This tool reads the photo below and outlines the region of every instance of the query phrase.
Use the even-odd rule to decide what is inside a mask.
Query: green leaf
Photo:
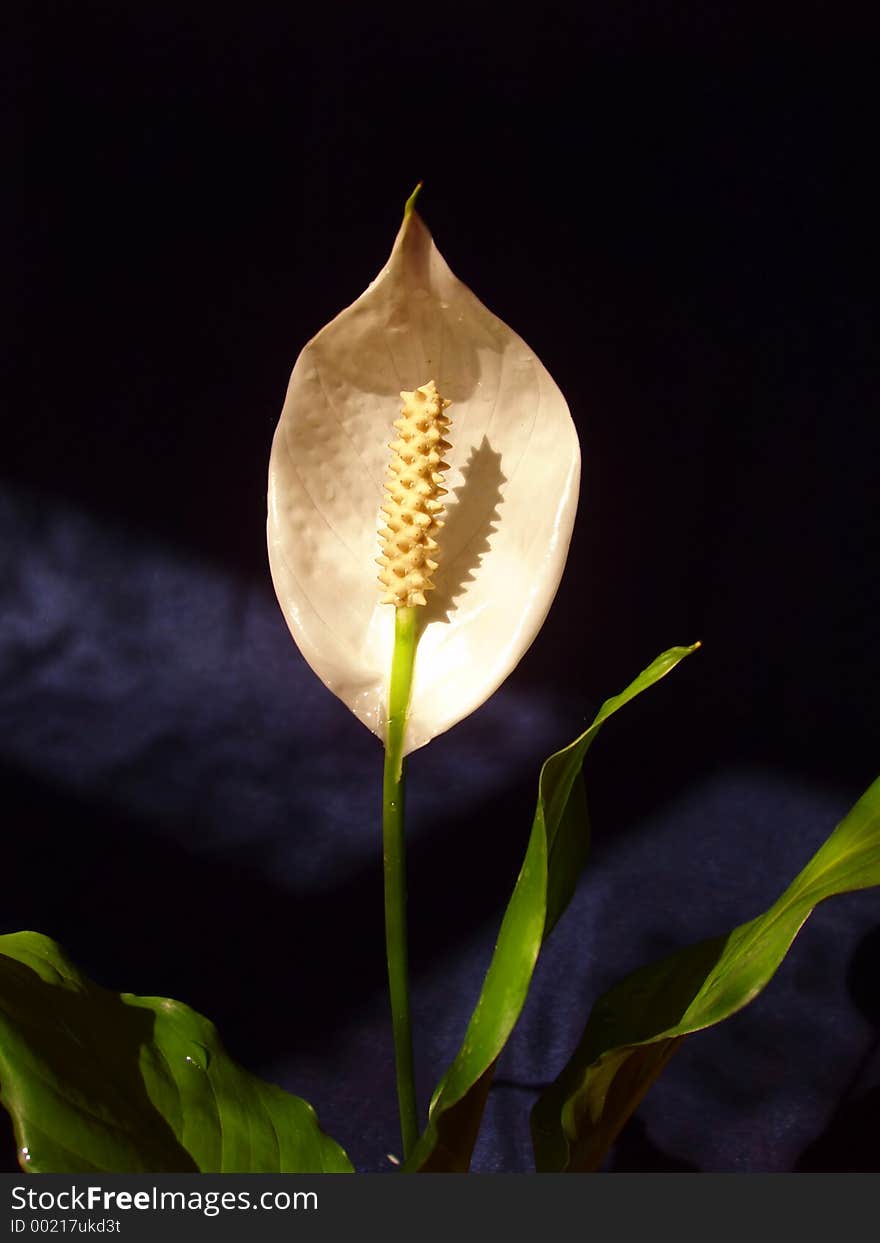
[[[237,1065],[222,1048],[213,1024],[189,1007],[169,999],[114,993],[85,978],[52,940],[32,931],[0,936],[0,1101],[12,1117],[22,1168],[34,1172],[88,1173],[95,1172],[352,1172],[344,1151],[320,1130],[315,1113],[305,1101],[259,1079]]]
[[[565,749],[548,758],[540,774],[537,806],[525,858],[504,918],[483,987],[460,1050],[438,1086],[431,1103],[428,1125],[404,1169],[425,1172],[467,1172],[494,1068],[523,1007],[540,948],[568,904],[587,855],[589,840],[588,818],[581,769],[586,753],[606,719],[673,669],[694,647],[676,647],[662,654],[619,695],[605,702],[588,730]]]
[[[580,1044],[563,1071],[535,1105],[532,1114],[533,1141],[538,1172],[583,1172],[597,1169],[617,1135],[685,1036],[720,1022],[748,1004],[769,982],[810,913],[819,902],[836,894],[880,884],[880,778],[868,790],[775,904],[765,913],[725,935],[698,943],[631,974],[601,997],[593,1009]]]

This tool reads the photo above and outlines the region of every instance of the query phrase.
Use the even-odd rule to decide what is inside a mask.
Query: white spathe
[[[440,393],[451,401],[445,525],[438,533],[436,588],[418,614],[421,625],[404,753],[415,750],[471,713],[497,689],[531,645],[550,607],[563,572],[576,511],[580,463],[578,438],[564,397],[529,347],[452,274],[418,214],[407,212],[386,265],[364,293],[307,343],[296,362],[272,446],[268,498],[268,551],[275,591],[292,634],[311,669],[383,741],[394,630],[394,606],[381,604],[377,562],[384,482],[402,392],[434,380]]]

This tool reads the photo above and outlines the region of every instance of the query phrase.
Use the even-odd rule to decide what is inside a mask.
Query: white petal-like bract
[[[469,714],[494,692],[532,643],[551,605],[563,571],[576,512],[580,459],[577,435],[562,393],[529,347],[452,274],[419,216],[412,210],[405,217],[386,266],[360,297],[306,344],[295,364],[272,448],[268,500],[268,550],[274,587],[293,637],[313,671],[376,734],[383,739],[394,627],[394,606],[382,603],[376,573],[383,490],[402,393],[432,381],[451,403],[445,524],[437,537],[435,589],[419,612],[420,630],[405,748],[410,753]]]

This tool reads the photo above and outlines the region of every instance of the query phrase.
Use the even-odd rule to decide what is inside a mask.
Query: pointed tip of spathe
[[[415,204],[423,185],[423,180],[419,181],[410,195],[405,204],[404,213],[404,221],[408,220],[415,210]]]

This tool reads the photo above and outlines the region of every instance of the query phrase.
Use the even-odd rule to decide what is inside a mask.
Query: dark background
[[[596,843],[586,878],[541,962],[528,1007],[498,1074],[474,1168],[528,1170],[527,1114],[536,1089],[562,1065],[598,992],[640,962],[753,917],[778,895],[878,771],[876,207],[876,24],[839,6],[547,4],[524,12],[468,5],[381,7],[80,3],[14,6],[5,39],[5,416],[0,454],[3,870],[0,932],[31,927],[55,936],[95,979],[123,990],[177,996],[209,1014],[243,1063],[309,1099],[360,1169],[381,1171],[398,1145],[384,980],[377,744],[304,666],[274,601],[264,549],[265,481],[271,437],[298,349],[382,267],[415,181],[425,179],[420,209],[450,267],[537,352],[567,396],[584,450],[582,497],[567,573],[543,632],[506,686],[473,717],[414,757],[410,769],[410,890],[417,1049],[423,1101],[458,1047],[526,841],[540,763],[663,648],[701,638],[704,649],[608,727],[587,764]],[[880,903],[872,891],[838,898],[816,911],[769,989],[740,1017],[686,1042],[612,1153],[612,1170],[878,1170]]]

